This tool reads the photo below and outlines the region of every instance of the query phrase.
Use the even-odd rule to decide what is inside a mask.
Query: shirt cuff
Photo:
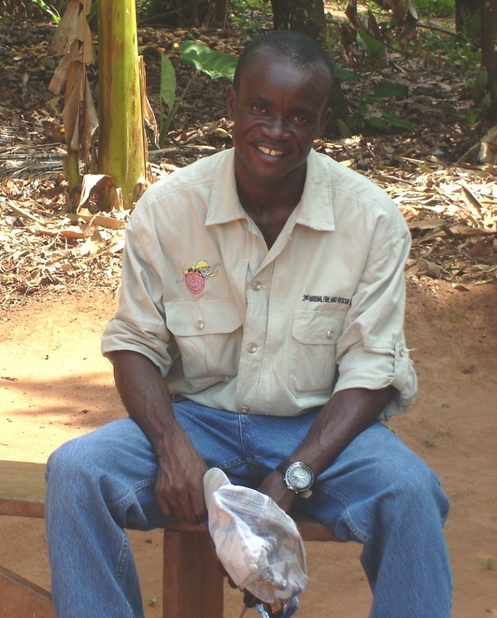
[[[417,380],[413,365],[404,341],[393,346],[381,345],[368,345],[348,351],[339,365],[339,377],[334,392],[354,388],[365,388],[371,390],[379,390],[391,386],[396,389],[395,395],[379,416],[380,420],[386,420],[390,417],[405,410],[414,402],[417,389]]]

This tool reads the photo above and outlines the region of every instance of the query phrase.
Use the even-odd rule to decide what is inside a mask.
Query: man
[[[451,577],[442,528],[449,506],[435,475],[380,421],[406,408],[413,400],[417,383],[403,336],[405,285],[403,268],[410,246],[409,230],[393,202],[376,185],[311,148],[330,118],[328,103],[333,80],[331,63],[321,47],[303,34],[276,31],[253,40],[241,55],[233,86],[227,89],[227,109],[233,124],[234,149],[203,159],[151,186],[135,209],[128,226],[119,309],[103,335],[103,351],[113,362],[116,385],[129,416],[67,444],[53,454],[48,467],[47,519],[55,610],[60,617],[142,616],[140,590],[124,528],[152,529],[174,517],[200,523],[207,516],[201,481],[208,467],[222,468],[233,483],[249,486],[269,495],[287,512],[296,505],[332,529],[340,538],[363,543],[362,563],[374,595],[371,617],[378,618],[446,618],[450,615]]]

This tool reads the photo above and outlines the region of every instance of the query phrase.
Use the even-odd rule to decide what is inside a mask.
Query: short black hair
[[[328,71],[330,78],[330,92],[333,87],[334,81],[334,65],[326,50],[316,41],[306,34],[297,31],[280,30],[269,32],[261,35],[252,40],[244,49],[239,58],[236,68],[233,82],[234,88],[238,91],[242,72],[259,50],[267,50],[273,52],[279,57],[286,60],[297,68],[307,68],[320,65]]]

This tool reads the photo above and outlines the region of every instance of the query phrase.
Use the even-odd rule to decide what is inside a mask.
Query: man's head
[[[290,31],[279,31],[262,35],[250,43],[240,56],[233,85],[227,90],[227,108],[229,116],[234,122],[233,131],[233,140],[235,148],[235,170],[239,188],[249,193],[256,187],[264,188],[273,193],[284,189],[292,191],[299,199],[305,177],[307,157],[314,141],[324,129],[330,117],[329,101],[333,78],[332,64],[324,50],[311,38],[301,33]]]
[[[279,58],[284,59],[296,68],[305,70],[321,65],[325,70],[328,76],[330,94],[334,84],[334,65],[329,55],[318,42],[301,32],[284,30],[268,32],[252,40],[244,49],[239,58],[235,72],[233,83],[235,90],[239,89],[241,75],[248,64],[257,56],[257,52],[264,50]]]

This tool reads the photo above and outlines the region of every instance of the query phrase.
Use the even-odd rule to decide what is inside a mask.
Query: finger
[[[167,517],[173,517],[175,514],[171,506],[168,501],[162,493],[158,492],[156,492],[156,499],[159,506],[163,514]]]

